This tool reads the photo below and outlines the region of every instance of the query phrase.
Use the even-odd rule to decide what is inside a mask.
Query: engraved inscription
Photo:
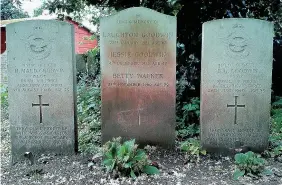
[[[261,82],[261,77],[259,74],[261,73],[261,69],[257,67],[255,63],[251,62],[250,63],[244,62],[227,63],[221,62],[216,65],[215,72],[217,74],[218,74],[225,77],[217,80],[207,80],[210,84],[210,86],[207,90],[208,93],[213,92],[211,93],[218,92],[218,93],[225,92],[232,92],[236,94],[239,93],[256,93],[260,94],[266,92],[265,88]],[[259,76],[250,80],[250,75],[256,75]],[[236,78],[236,81],[235,81],[231,79]]]
[[[17,147],[24,146],[34,146],[43,147],[41,146],[49,147],[53,147],[60,146],[63,144],[69,144],[69,128],[67,127],[53,126],[37,126],[33,127],[23,126],[17,126],[13,128],[15,133],[14,137],[15,137],[14,145],[19,146]]]
[[[117,23],[120,24],[158,24],[158,20],[147,20],[137,19],[139,20],[117,20]],[[142,17],[141,16],[140,14],[137,14],[136,17],[138,16],[138,18]]]
[[[65,91],[70,91],[70,87],[64,87],[61,80],[58,77],[58,75],[62,75],[65,71],[65,69],[59,67],[58,64],[52,63],[39,64],[37,63],[24,63],[20,66],[17,67],[19,68],[14,68],[13,71],[16,75],[20,75],[21,77],[18,82],[18,84],[11,88],[12,91],[23,92],[43,92],[58,91],[56,92]]]
[[[245,144],[246,140],[239,140],[238,139],[238,138],[242,139],[247,137],[253,138],[251,143],[255,143],[260,145],[264,143],[265,142],[263,138],[261,137],[262,133],[257,130],[259,129],[251,128],[246,127],[248,128],[241,128],[243,129],[237,128],[239,129],[221,128],[212,128],[208,130],[208,135],[204,137],[205,141],[211,145],[213,146],[217,146],[226,145],[226,143],[236,143],[239,141],[240,141],[240,143],[244,142]],[[248,141],[247,141],[248,143],[250,142]]]
[[[131,32],[115,32],[117,33],[111,32],[102,32],[102,37],[105,38],[124,38],[142,38],[151,39],[156,38],[154,39],[160,38],[171,39],[173,36],[173,32],[149,32],[145,33]]]

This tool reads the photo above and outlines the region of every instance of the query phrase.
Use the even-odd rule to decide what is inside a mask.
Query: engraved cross
[[[126,82],[128,85],[128,67],[127,69],[126,72],[127,70],[126,75]]]
[[[40,116],[40,123],[42,123],[42,106],[49,106],[49,104],[43,104],[42,101],[42,97],[41,99],[42,95],[38,95],[39,97],[39,103],[38,104],[32,103],[32,107],[37,106],[39,106]]]
[[[138,113],[138,121],[139,127],[141,124],[141,118],[140,111],[144,110],[143,109],[143,108],[138,107],[137,111]]]
[[[237,124],[237,108],[244,107],[246,106],[244,105],[239,105],[237,104],[237,100],[238,96],[235,96],[235,103],[236,104],[232,105],[227,104],[227,107],[234,107],[235,109],[234,124]]]

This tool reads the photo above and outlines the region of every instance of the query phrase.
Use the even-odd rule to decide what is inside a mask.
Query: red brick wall
[[[89,37],[93,35],[92,33],[91,33],[85,28],[79,26],[78,23],[75,22],[71,20],[65,20],[68,22],[74,25],[75,33],[75,48],[76,54],[82,54],[86,52],[91,49],[95,48],[97,45],[97,40],[85,40],[85,37]]]
[[[6,49],[6,31],[5,27],[1,27],[1,55]]]

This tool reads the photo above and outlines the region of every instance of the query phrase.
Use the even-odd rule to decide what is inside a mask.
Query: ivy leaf
[[[237,164],[241,164],[245,163],[246,159],[246,157],[243,153],[239,153],[235,155],[235,161]]]
[[[142,150],[138,150],[137,153],[133,159],[134,160],[138,161],[142,160],[142,158],[146,156],[145,152]]]
[[[238,178],[244,176],[245,172],[245,170],[242,171],[238,169],[236,169],[233,175],[233,179],[236,180],[240,179]]]
[[[107,152],[106,154],[105,152],[105,157],[109,159],[112,159],[113,157],[112,153],[111,152]]]
[[[127,155],[123,158],[124,163],[125,162],[127,162],[128,161],[130,157]]]
[[[126,168],[131,168],[132,166],[132,162],[127,162],[129,163],[125,163],[124,166]]]
[[[185,143],[182,143],[180,148],[182,149],[180,150],[187,151],[189,150],[189,146],[187,142],[183,142]]]
[[[250,159],[251,161],[255,156],[255,154],[251,151],[247,151],[249,152],[245,153],[246,157]],[[243,154],[243,156],[244,156],[244,155]]]
[[[277,106],[277,107],[281,106],[282,108],[282,98],[272,104],[273,106]]]
[[[275,147],[273,150],[274,155],[276,156],[280,155],[280,152],[282,155],[282,146],[277,146],[279,147]]]
[[[126,148],[123,144],[119,149],[118,154],[118,156],[121,160],[122,159],[126,152]]]
[[[111,148],[110,146],[110,151],[112,156],[116,156],[117,152],[117,144],[116,143],[112,143]]]
[[[144,165],[143,172],[149,175],[159,174],[159,171],[156,167],[147,165],[145,167]]]
[[[115,165],[116,160],[114,159],[107,159],[103,161],[103,163],[106,167],[108,172],[113,170]]]
[[[135,139],[131,139],[133,140],[125,141],[123,145],[125,146],[126,150],[127,153],[128,151],[129,155],[132,151],[134,147],[135,141]]]

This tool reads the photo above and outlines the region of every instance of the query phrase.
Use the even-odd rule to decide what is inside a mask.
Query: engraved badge
[[[49,56],[51,51],[51,47],[52,47],[51,43],[45,39],[39,36],[33,35],[32,35],[28,37],[27,42],[27,49],[31,56],[37,59],[43,59]]]
[[[249,40],[250,40],[248,36],[244,31],[244,27],[243,26],[239,24],[234,24],[236,25],[233,25],[231,33],[227,36],[226,41],[226,53],[229,57],[234,58],[238,58],[238,59],[246,57],[250,54],[249,49]]]

